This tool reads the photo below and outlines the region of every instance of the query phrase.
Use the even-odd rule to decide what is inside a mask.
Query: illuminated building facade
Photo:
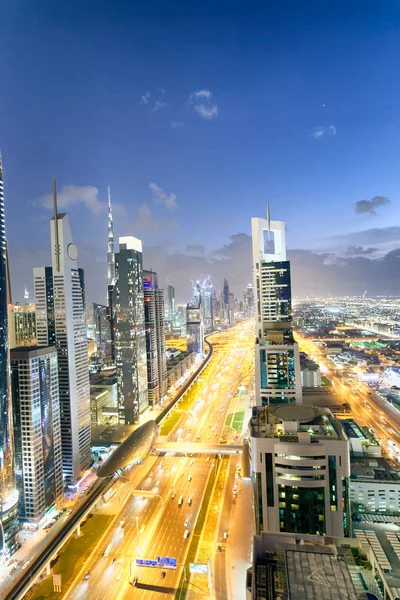
[[[147,359],[146,344],[142,256],[142,242],[133,236],[119,237],[119,252],[115,254],[115,281],[111,294],[111,316],[113,343],[117,373],[118,399],[119,421],[127,424],[132,424],[138,422],[140,413],[148,407]]]
[[[60,411],[63,471],[65,481],[77,481],[83,471],[90,467],[91,461],[90,443],[91,439],[90,393],[87,333],[85,319],[85,300],[83,271],[77,265],[78,251],[73,241],[67,214],[57,212],[55,183],[53,180],[53,189],[55,213],[50,222],[52,258],[52,267],[34,269],[34,279],[35,301],[37,312],[36,319],[37,345],[42,346],[56,345],[58,358]]]
[[[20,347],[11,350],[11,374],[14,432],[14,449],[17,488],[19,492],[19,515],[22,520],[38,523],[47,509],[63,497],[63,478],[58,371],[57,350],[53,347],[42,348],[36,347]]]
[[[340,424],[328,409],[284,404],[265,407],[254,406],[250,425],[251,462],[254,491],[254,504],[257,535],[263,531],[328,535],[342,537],[350,534],[351,525],[349,480],[350,474],[349,441]]]
[[[145,311],[146,346],[147,360],[148,392],[148,398],[149,404],[153,405],[159,402],[165,392],[167,372],[165,341],[164,306],[164,291],[158,287],[158,280],[157,273],[144,270],[143,275],[144,307]]]
[[[18,493],[16,489],[13,459],[13,441],[12,418],[9,370],[8,318],[7,311],[7,306],[10,301],[10,294],[7,259],[7,245],[5,231],[4,201],[2,159],[0,154],[0,522],[0,555],[5,552],[14,550],[16,546],[16,534],[18,530]]]
[[[292,328],[292,309],[290,263],[286,258],[285,223],[280,221],[272,221],[268,219],[252,218],[253,265],[255,300],[256,332],[255,358],[256,378],[256,403],[263,406],[276,403],[302,401],[301,377],[298,345],[294,342]]]

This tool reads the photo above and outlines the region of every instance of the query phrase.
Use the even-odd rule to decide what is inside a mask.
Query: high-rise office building
[[[35,305],[30,303],[22,305],[18,304],[8,304],[9,339],[10,348],[35,345],[36,341],[36,330],[35,309]]]
[[[265,407],[254,407],[250,427],[251,465],[253,474],[256,529],[257,535],[263,531],[320,534],[342,537],[349,534],[351,525],[349,485],[350,469],[349,441],[340,424],[332,415],[329,409],[284,404]]]
[[[110,356],[111,352],[111,335],[110,322],[108,316],[108,310],[107,306],[95,303],[93,303],[93,317],[94,333],[97,349],[97,353],[100,355]]]
[[[268,212],[268,219],[252,218],[253,265],[256,321],[255,365],[256,369],[256,405],[266,405],[285,402],[302,402],[300,365],[298,345],[294,342],[292,328],[291,284],[290,275],[290,262],[286,260],[285,223],[280,221],[270,221]]]
[[[173,284],[171,280],[169,279],[168,278],[167,295],[167,309],[166,313],[167,321],[172,324],[173,324],[175,316],[175,289]],[[171,329],[172,331],[172,326]]]
[[[114,235],[113,220],[111,202],[111,198],[110,187],[108,187],[108,238],[107,261],[108,270],[107,273],[107,280],[108,286],[113,285],[115,278],[115,265],[114,242]]]
[[[143,270],[143,284],[145,316],[146,343],[147,359],[148,393],[149,404],[153,405],[159,402],[165,392],[167,371],[165,341],[164,310],[164,291],[158,287],[158,280],[157,273],[151,271]]]
[[[253,284],[249,283],[247,287],[244,291],[243,293],[244,299],[244,309],[245,317],[252,317],[254,314],[254,288]]]
[[[60,415],[57,350],[53,347],[20,347],[11,350],[11,374],[14,432],[14,450],[17,486],[19,493],[19,515],[22,520],[38,523],[47,509],[62,498],[63,492],[63,480]]]
[[[13,438],[11,401],[9,371],[8,317],[7,312],[7,306],[11,299],[8,271],[7,247],[5,227],[2,157],[0,153],[0,522],[0,554],[8,549],[13,550],[16,544],[15,537],[18,530],[18,493],[16,489],[13,459]]]
[[[187,352],[193,352],[197,355],[202,355],[204,352],[204,326],[201,306],[188,304],[186,311],[186,325],[187,347]]]
[[[137,423],[140,414],[148,405],[148,392],[144,303],[142,253],[142,242],[133,236],[119,237],[119,252],[115,254],[115,282],[111,292],[111,326],[117,374],[119,420],[127,424]]]
[[[229,327],[232,323],[231,322],[231,298],[228,280],[225,277],[223,286],[222,297],[223,323],[225,327]]]
[[[37,342],[39,346],[55,345],[58,357],[60,409],[63,470],[65,481],[76,481],[84,470],[91,465],[90,398],[90,391],[88,361],[88,347],[85,317],[85,300],[83,271],[77,265],[78,250],[73,242],[67,213],[57,213],[57,208],[55,182],[53,182],[54,206],[55,213],[50,222],[51,235],[52,267],[34,269],[35,304],[37,309],[36,328]]]

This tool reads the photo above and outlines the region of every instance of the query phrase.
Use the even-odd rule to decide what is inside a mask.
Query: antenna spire
[[[266,214],[267,224],[268,238],[268,242],[270,242],[271,223],[270,216],[270,209],[268,201],[267,200],[266,207]]]
[[[59,241],[58,222],[57,199],[57,192],[56,181],[54,177],[52,178],[53,192],[54,218],[55,232],[55,248],[54,248],[56,260],[56,269],[59,273],[60,269],[60,246]]]

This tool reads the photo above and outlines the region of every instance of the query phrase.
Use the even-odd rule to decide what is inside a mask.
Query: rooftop
[[[260,438],[262,437],[269,438],[273,437],[278,438],[282,441],[305,443],[315,442],[326,439],[335,440],[345,440],[347,439],[339,423],[333,416],[331,412],[328,408],[290,404],[280,404],[267,407],[253,407],[252,416],[250,423],[252,437]]]

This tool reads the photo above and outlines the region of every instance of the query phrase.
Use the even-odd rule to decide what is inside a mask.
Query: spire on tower
[[[114,284],[115,276],[115,265],[114,242],[114,235],[113,220],[111,202],[111,196],[110,187],[108,187],[108,239],[107,262],[108,267],[107,278],[107,282],[109,286]]]

